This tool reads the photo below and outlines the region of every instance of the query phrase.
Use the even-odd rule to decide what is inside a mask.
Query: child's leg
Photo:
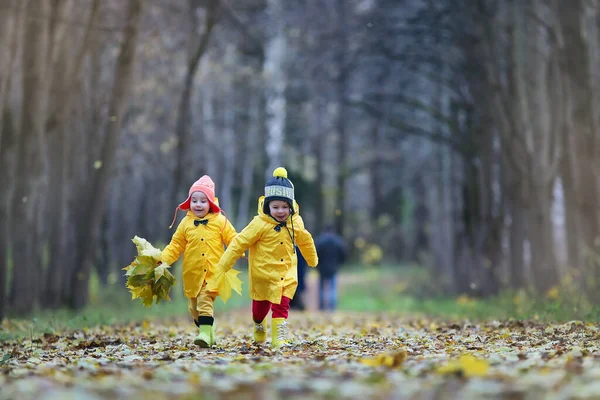
[[[213,317],[214,310],[214,302],[218,293],[210,292],[206,289],[207,285],[204,283],[196,300],[196,308],[198,315],[197,320],[197,324],[199,327],[199,333],[194,342],[196,344],[202,347],[209,347],[216,344],[214,316]]]
[[[195,298],[188,298],[188,310],[194,321],[197,326],[199,326],[198,319],[199,314],[197,308],[197,299]]]
[[[287,343],[287,325],[286,321],[288,317],[289,306],[290,302],[290,297],[282,296],[280,304],[272,304],[272,325],[271,329],[272,337],[272,347],[277,348]]]
[[[272,318],[282,318],[287,319],[290,306],[290,303],[291,299],[285,296],[282,296],[280,304],[273,304],[272,307]]]
[[[255,342],[260,343],[265,342],[266,338],[266,317],[268,313],[271,308],[271,303],[268,301],[260,301],[252,300],[252,315],[254,323],[254,338]]]
[[[261,323],[266,317],[271,308],[271,303],[266,300],[260,301],[252,300],[252,315],[254,323]]]
[[[197,311],[199,316],[204,316],[213,317],[214,311],[214,303],[218,293],[214,292],[210,292],[206,289],[207,285],[205,281],[202,287],[200,292],[197,298]]]

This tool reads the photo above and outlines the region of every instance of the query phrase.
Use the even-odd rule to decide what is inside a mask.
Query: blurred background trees
[[[417,263],[431,272],[437,294],[491,295],[505,289],[528,289],[543,294],[568,281],[597,302],[598,290],[600,119],[600,5],[598,0],[294,0],[0,0],[0,315],[26,313],[36,308],[81,307],[87,303],[89,274],[94,270],[103,284],[122,279],[121,268],[130,262],[136,249],[129,240],[136,234],[158,244],[170,240],[169,218],[193,181],[206,172],[215,180],[220,203],[239,230],[252,218],[266,178],[278,164],[288,168],[308,230],[318,235],[326,224],[333,224],[350,243],[356,263]]]

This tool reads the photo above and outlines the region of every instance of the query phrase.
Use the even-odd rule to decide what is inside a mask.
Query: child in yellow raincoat
[[[294,188],[292,183],[287,177],[287,171],[281,167],[275,170],[272,177],[266,182],[265,195],[259,198],[258,215],[233,239],[217,265],[216,270],[225,272],[230,270],[238,258],[248,249],[250,290],[252,301],[252,315],[254,323],[254,339],[258,344],[266,341],[266,318],[270,310],[272,311],[271,329],[272,347],[277,348],[287,342],[287,321],[290,301],[294,295],[298,284],[297,271],[297,259],[295,251],[296,244],[310,267],[314,267],[319,263],[312,235],[305,229],[303,221],[299,214],[299,208],[294,199]]]
[[[172,265],[183,252],[184,257],[182,271],[184,293],[188,300],[188,307],[199,332],[193,343],[205,348],[216,344],[214,316],[214,302],[219,292],[207,290],[207,284],[214,275],[214,267],[224,253],[224,244],[228,246],[237,233],[233,226],[221,211],[215,193],[215,184],[209,176],[204,175],[190,187],[187,200],[178,206],[175,212],[174,224],[178,209],[187,211],[186,215],[179,224],[168,246],[162,251],[161,258],[164,263]]]

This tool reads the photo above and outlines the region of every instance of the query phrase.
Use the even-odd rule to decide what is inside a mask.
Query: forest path
[[[387,314],[340,312],[326,313],[294,311],[289,318],[294,345],[273,352],[268,344],[260,346],[253,344],[248,310],[241,310],[217,317],[219,345],[211,349],[200,349],[192,343],[196,329],[187,318],[107,326],[28,339],[2,342],[0,353],[0,399],[121,399],[251,398],[255,399],[294,398],[396,399],[541,398],[598,398],[600,391],[599,325],[576,322],[555,325],[515,321],[510,322],[492,321],[480,324],[454,322]]]

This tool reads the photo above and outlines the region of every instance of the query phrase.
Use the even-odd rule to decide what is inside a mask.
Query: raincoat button
[[[203,237],[202,239],[201,237],[201,241],[204,241]]]
[[[283,257],[282,259],[279,260],[282,261],[283,261]]]
[[[281,241],[280,244],[283,244],[283,241]]]
[[[281,279],[282,280],[284,280],[283,276]]]
[[[203,256],[206,254],[202,253],[202,257]]]
[[[208,270],[204,269],[204,273],[205,272]]]

